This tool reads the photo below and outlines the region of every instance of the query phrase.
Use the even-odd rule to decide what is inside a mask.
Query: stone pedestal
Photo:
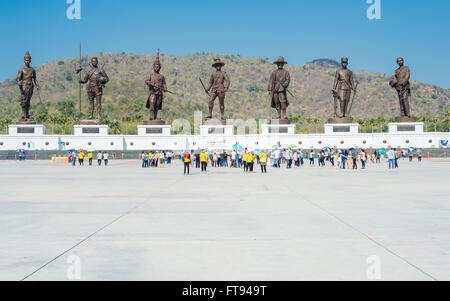
[[[45,127],[44,125],[36,124],[18,124],[16,125],[9,125],[9,135],[12,136],[40,136],[45,135]]]
[[[138,128],[138,136],[144,136],[159,135],[163,135],[170,136],[171,134],[171,126],[169,125],[139,125]]]
[[[288,135],[294,135],[295,133],[295,124],[265,124],[261,126],[261,134],[264,135],[279,135],[283,134]]]
[[[105,136],[109,134],[109,129],[108,125],[86,125],[81,124],[77,125],[74,125],[74,136]]]
[[[331,124],[329,123],[324,125],[324,133],[328,135],[332,135],[353,134],[358,134],[359,130],[359,124],[357,123],[335,123]]]
[[[233,126],[231,125],[204,125],[200,126],[200,134],[201,136],[214,135],[222,135],[229,136],[233,135]]]
[[[388,125],[389,133],[399,134],[418,133],[423,133],[424,131],[424,123],[422,122],[398,122],[394,123],[389,123]]]

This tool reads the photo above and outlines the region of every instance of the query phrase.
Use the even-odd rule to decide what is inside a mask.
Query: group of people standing
[[[21,149],[17,150],[18,155],[17,156],[19,161],[25,161],[26,159],[26,154],[25,150]]]
[[[181,157],[184,164],[184,173],[189,174],[191,165],[195,166],[195,168],[201,168],[201,172],[206,172],[208,165],[215,167],[244,168],[243,169],[245,173],[254,173],[254,163],[260,164],[262,173],[267,173],[267,163],[268,155],[264,152],[259,152],[257,153],[246,149],[242,152],[238,152],[234,150],[229,153],[225,152],[209,152],[205,149],[199,153],[190,152],[186,150]]]
[[[82,150],[76,151],[74,150],[69,153],[69,163],[70,163],[74,166],[76,166],[76,162],[78,162],[80,166],[84,166],[84,164],[85,158],[88,162],[88,165],[91,166],[93,165],[94,155],[94,151],[86,151]],[[109,158],[109,153],[106,151],[103,152],[99,150],[95,156],[98,166],[101,166],[103,161],[105,166],[109,165],[108,164]]]
[[[408,152],[405,150],[398,150],[395,148],[387,151],[386,155],[389,163],[389,169],[394,169],[398,168],[398,163],[399,159],[408,157],[410,162],[413,161],[414,154],[412,151]],[[416,152],[418,160],[420,163],[422,160],[422,154],[423,154],[421,149],[417,149]]]
[[[155,167],[161,167],[165,164],[171,164],[171,163],[174,158],[174,153],[170,151],[165,151],[145,152],[143,151],[141,155],[142,163],[142,168]]]
[[[412,152],[407,152],[404,150],[391,149],[385,153],[377,149],[371,152],[366,149],[344,149],[324,148],[326,149],[316,151],[314,150],[306,151],[299,149],[276,149],[269,152],[260,151],[256,152],[245,149],[238,151],[234,150],[228,153],[224,151],[222,152],[204,150],[199,153],[190,152],[186,150],[181,157],[184,163],[184,173],[188,175],[190,166],[194,166],[201,169],[202,172],[206,172],[208,166],[215,167],[243,168],[244,173],[254,173],[254,164],[259,164],[261,168],[261,173],[267,173],[267,165],[270,164],[274,168],[281,168],[282,164],[288,169],[294,166],[301,167],[309,160],[309,167],[325,167],[327,163],[339,169],[351,169],[355,170],[359,167],[365,170],[369,162],[376,164],[381,163],[381,158],[385,154],[389,163],[389,168],[398,168],[398,159],[408,157],[412,160]],[[422,153],[417,151],[419,161],[421,161]]]

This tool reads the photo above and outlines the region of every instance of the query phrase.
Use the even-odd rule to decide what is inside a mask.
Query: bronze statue
[[[161,66],[159,55],[159,48],[158,50],[156,59],[153,65],[153,72],[148,75],[145,82],[149,87],[148,97],[147,101],[146,106],[150,111],[150,121],[158,120],[158,113],[162,108],[162,104],[164,92],[168,92],[166,82],[164,75],[160,74]]]
[[[103,92],[103,87],[109,82],[109,78],[106,73],[103,69],[98,67],[98,58],[94,56],[91,60],[91,68],[86,74],[84,80],[79,80],[79,84],[85,84],[89,82],[87,89],[89,102],[89,121],[94,119],[93,112],[94,114],[94,98],[97,102],[97,113],[98,123],[102,122],[101,121],[101,104]]]
[[[352,89],[355,96],[356,91],[356,87],[354,82],[353,75],[352,71],[347,68],[348,64],[348,58],[341,58],[341,64],[342,68],[338,69],[336,72],[334,83],[332,91],[334,98],[334,115],[338,116],[337,112],[338,100],[340,105],[340,113],[339,118],[346,118],[350,112],[349,107],[351,106],[350,102]]]
[[[230,80],[226,72],[222,71],[221,68],[226,64],[217,57],[212,65],[216,70],[212,74],[210,78],[209,85],[204,91],[210,96],[208,108],[209,108],[209,114],[205,119],[211,119],[214,106],[214,102],[216,98],[219,98],[220,109],[221,115],[221,120],[225,120],[224,113],[225,107],[224,102],[226,93],[229,89],[230,85]],[[211,90],[211,93],[208,92]]]
[[[406,66],[404,66],[404,58],[398,58],[397,61],[399,68],[395,70],[395,76],[392,76],[389,82],[390,86],[396,89],[398,95],[400,107],[401,116],[396,119],[400,120],[406,120],[411,119],[409,100],[411,94],[409,78],[410,80],[410,69]]]
[[[287,96],[288,89],[290,82],[290,75],[288,71],[283,68],[287,63],[282,55],[280,56],[277,61],[273,62],[278,66],[278,69],[272,72],[269,82],[268,87],[269,95],[272,95],[271,107],[277,109],[278,119],[287,120],[286,110],[289,105],[289,102]]]
[[[34,91],[34,86],[39,92],[39,86],[36,75],[36,72],[34,68],[30,67],[31,59],[30,53],[27,51],[25,55],[24,60],[25,66],[19,69],[16,79],[18,85],[20,90],[21,95],[19,97],[20,103],[22,110],[22,116],[18,123],[26,123],[33,124],[35,123],[34,119],[30,115],[30,104],[32,96]]]

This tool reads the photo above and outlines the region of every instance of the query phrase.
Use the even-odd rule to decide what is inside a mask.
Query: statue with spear
[[[97,119],[94,123],[100,124],[102,119],[101,114],[101,104],[103,93],[103,89],[108,82],[109,82],[109,78],[103,68],[105,66],[98,68],[98,58],[96,57],[91,58],[91,67],[86,73],[84,79],[81,79],[81,73],[82,69],[81,62],[81,54],[80,57],[80,65],[77,70],[80,75],[79,85],[89,83],[87,88],[89,103],[89,121],[94,120],[94,100],[96,100],[97,114]],[[80,97],[80,110],[81,108],[81,95]]]

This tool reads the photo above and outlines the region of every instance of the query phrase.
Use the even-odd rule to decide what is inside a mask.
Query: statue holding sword
[[[347,68],[348,64],[348,58],[341,58],[341,68],[336,71],[336,73],[333,87],[332,92],[334,99],[334,114],[341,119],[350,119],[349,115],[353,102],[356,92],[357,85],[355,85],[353,76],[353,72]],[[340,115],[337,111],[338,101],[340,108]],[[353,92],[353,98],[352,95],[352,90]]]
[[[268,92],[272,97],[271,103],[271,107],[277,109],[277,114],[278,120],[288,120],[286,112],[289,105],[287,94],[288,92],[292,97],[292,93],[288,89],[291,80],[290,75],[288,71],[283,68],[287,63],[282,55],[277,60],[273,63],[277,65],[277,70],[273,71],[270,77],[268,88]]]
[[[219,98],[220,111],[221,115],[221,121],[225,120],[224,114],[225,108],[224,102],[226,93],[230,87],[230,81],[229,77],[226,72],[221,70],[225,63],[218,58],[217,57],[212,65],[216,70],[211,75],[208,87],[205,86],[200,78],[200,81],[205,91],[209,97],[209,103],[208,105],[209,113],[206,119],[211,119],[214,106],[214,102],[216,98]]]
[[[150,111],[150,121],[159,120],[158,116],[158,112],[162,109],[162,105],[163,97],[165,92],[169,92],[167,89],[166,80],[164,75],[160,74],[161,66],[159,54],[159,48],[157,54],[155,61],[153,65],[153,72],[148,75],[145,82],[149,87],[148,96],[146,106]]]

